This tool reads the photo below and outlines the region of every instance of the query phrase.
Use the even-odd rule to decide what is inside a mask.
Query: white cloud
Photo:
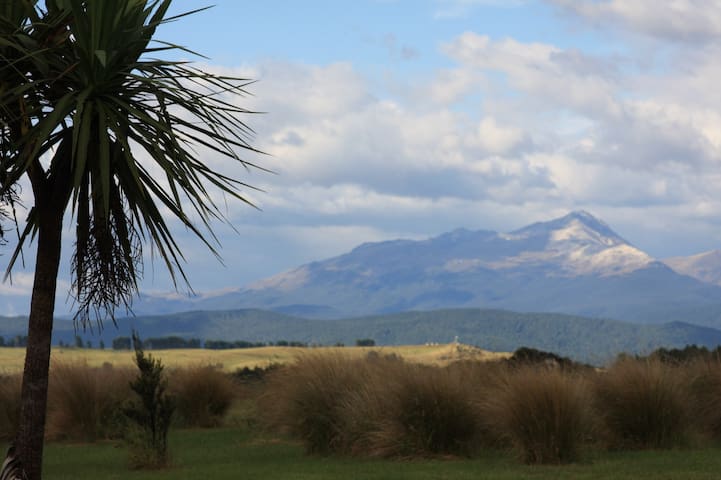
[[[499,80],[507,95],[511,91],[521,92],[530,97],[530,104],[525,104],[526,115],[533,116],[533,106],[539,104],[561,108],[570,108],[580,114],[588,116],[607,115],[618,115],[620,107],[615,96],[618,85],[616,73],[607,59],[593,57],[574,50],[564,50],[552,45],[540,43],[523,43],[511,38],[493,41],[490,37],[467,31],[442,48],[445,53],[467,68],[479,69],[483,71],[500,73],[503,77]]]
[[[349,62],[316,65],[282,61],[267,61],[235,68],[206,67],[212,71],[258,79],[249,89],[253,96],[238,100],[242,107],[269,113],[247,117],[257,134],[254,144],[271,155],[251,158],[279,175],[242,170],[205,151],[200,152],[204,161],[268,192],[247,192],[251,199],[264,209],[262,213],[229,201],[228,214],[240,235],[219,228],[227,270],[217,274],[193,269],[210,261],[210,255],[184,231],[179,233],[196,285],[216,287],[241,284],[304,262],[339,254],[365,241],[428,236],[459,227],[510,230],[582,207],[594,212],[642,248],[669,253],[665,238],[681,239],[684,228],[695,236],[686,246],[720,241],[721,187],[721,91],[716,87],[721,74],[721,48],[708,43],[700,47],[672,39],[708,39],[716,34],[717,4],[708,7],[708,19],[699,19],[692,2],[568,2],[557,0],[555,4],[606,27],[610,24],[648,34],[653,48],[670,52],[660,65],[631,43],[607,54],[542,42],[525,42],[515,38],[495,38],[466,31],[438,47],[452,64],[408,79],[392,74],[394,86],[377,87],[386,79],[368,78]],[[436,2],[439,10],[463,12],[485,2]],[[396,57],[402,56],[402,42],[387,36],[386,45]],[[225,200],[214,191],[213,198],[224,208]]]
[[[17,272],[12,275],[10,279],[0,283],[0,295],[17,296],[28,295],[32,292],[33,279],[34,275],[32,273],[24,272]]]
[[[721,38],[721,5],[718,1],[696,0],[669,0],[665,1],[647,0],[548,0],[553,4],[601,26],[612,24],[631,31],[673,41],[706,41]]]
[[[510,151],[524,141],[524,133],[521,129],[510,126],[500,126],[493,117],[485,117],[480,122],[477,129],[477,136],[470,140],[471,144],[476,144],[482,149],[493,154],[503,154]]]

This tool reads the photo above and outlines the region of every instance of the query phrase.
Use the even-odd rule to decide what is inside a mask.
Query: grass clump
[[[132,375],[128,369],[117,369],[108,364],[99,368],[89,367],[85,362],[63,363],[54,363],[50,374],[48,406],[48,418],[46,432],[48,438],[56,440],[66,439],[84,441],[92,441],[103,438],[116,438],[121,435],[122,425],[121,411],[122,405],[129,397],[128,383]]]
[[[176,409],[176,424],[185,427],[199,427],[206,428],[219,426],[222,422],[236,396],[234,383],[228,375],[211,366],[192,366],[175,370],[171,376],[169,388],[175,399]]]
[[[338,352],[324,355],[320,354],[309,354],[301,356],[296,363],[282,368],[270,375],[266,393],[258,400],[263,407],[266,422],[273,428],[292,434],[302,441],[307,452],[317,454],[327,454],[343,451],[344,447],[342,439],[341,420],[339,416],[339,407],[349,392],[357,390],[365,383],[365,363]]]
[[[687,378],[689,379],[689,390],[692,398],[691,419],[699,432],[717,441],[721,439],[721,362],[717,359],[707,359],[690,362],[685,369]]]
[[[0,441],[7,441],[15,438],[19,424],[21,400],[21,391],[22,379],[20,375],[15,374],[13,375],[6,375],[0,376]]]
[[[374,353],[362,359],[353,359],[338,353],[309,355],[272,376],[267,394],[261,399],[261,405],[270,413],[271,423],[301,439],[308,452],[321,454],[340,453],[360,456],[401,458],[469,455],[476,446],[481,424],[474,397],[462,370],[408,364],[396,356],[384,356]]]
[[[603,373],[598,375],[595,384],[595,393],[597,408],[600,413],[609,448],[669,448],[685,444],[688,440],[691,427],[689,407],[690,399],[682,370],[663,363],[657,360],[643,360],[621,359]]]
[[[496,392],[488,397],[483,406],[488,418],[499,436],[506,438],[523,462],[530,464],[561,464],[579,461],[585,440],[593,428],[593,415],[589,407],[590,399],[589,390],[581,377],[553,369],[526,367],[517,369],[509,370],[498,386]]]
[[[466,456],[472,451],[479,425],[478,414],[469,391],[465,386],[462,378],[449,370],[395,362],[376,369],[373,375],[358,391],[349,393],[344,401],[340,416],[343,422],[343,430],[351,453],[373,456],[401,458],[447,456]]]

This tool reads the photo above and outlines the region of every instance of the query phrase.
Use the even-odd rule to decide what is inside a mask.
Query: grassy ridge
[[[375,347],[319,347],[310,349],[294,347],[267,347],[243,349],[217,350],[195,349],[180,349],[148,351],[170,368],[183,367],[202,364],[220,367],[223,371],[230,372],[243,368],[264,367],[274,363],[289,363],[308,351],[319,352],[327,352],[342,351],[351,355],[363,356],[372,350],[387,354],[397,354],[412,362],[442,365],[460,358],[481,359],[503,358],[510,354],[504,353],[490,352],[461,345],[447,344],[443,345],[418,345]],[[92,367],[100,367],[107,363],[117,367],[133,367],[133,354],[129,351],[66,348],[54,347],[51,354],[51,362],[72,363],[83,362]],[[0,373],[17,373],[23,369],[25,348],[0,348]]]

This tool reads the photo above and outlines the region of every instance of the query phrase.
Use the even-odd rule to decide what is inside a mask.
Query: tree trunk
[[[36,264],[28,327],[28,334],[22,386],[20,421],[17,443],[18,451],[29,480],[41,480],[44,435],[46,415],[51,341],[59,264],[60,260],[63,211],[57,205],[45,208],[35,205],[40,219],[38,228]]]

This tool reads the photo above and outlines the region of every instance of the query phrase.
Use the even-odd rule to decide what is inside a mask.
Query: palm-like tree
[[[35,240],[37,248],[22,393],[21,425],[16,445],[31,479],[40,479],[51,338],[63,223],[72,220],[76,229],[73,261],[73,291],[77,304],[76,322],[83,327],[94,320],[113,319],[116,307],[128,307],[137,291],[137,281],[142,272],[142,246],[148,243],[165,263],[173,281],[187,281],[182,269],[183,256],[164,216],[175,217],[215,253],[211,220],[224,218],[210,194],[212,190],[248,203],[241,191],[249,185],[211,169],[201,156],[208,152],[226,157],[244,168],[260,168],[239,158],[239,152],[255,151],[248,143],[250,131],[240,118],[248,112],[234,105],[235,96],[243,93],[247,80],[208,74],[187,63],[154,58],[179,46],[151,41],[158,25],[172,19],[166,16],[171,0],[47,0],[40,7],[36,0],[0,0],[0,201],[6,213],[14,211],[19,187],[26,177],[35,199],[25,222],[20,222],[18,247],[10,258],[9,273],[25,243]]]

